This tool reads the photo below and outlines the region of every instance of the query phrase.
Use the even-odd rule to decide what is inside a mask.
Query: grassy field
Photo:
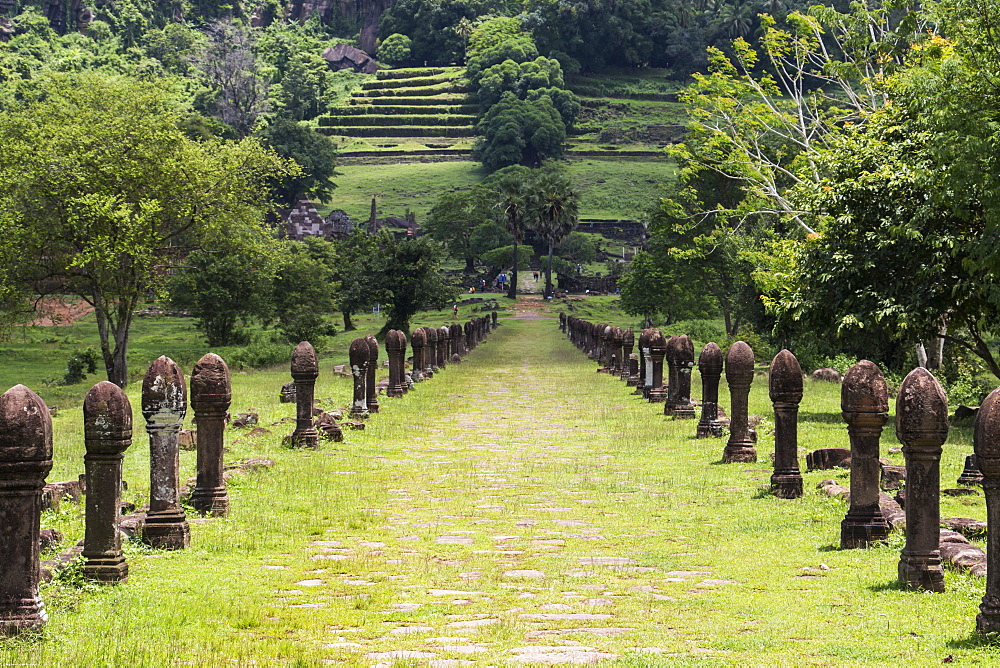
[[[379,216],[403,216],[407,209],[415,212],[419,224],[443,193],[470,187],[485,178],[478,163],[466,161],[406,163],[384,165],[346,165],[338,167],[337,187],[331,199],[318,209],[323,216],[335,208],[344,210],[357,222],[366,221],[369,217],[372,196],[376,194]],[[567,171],[581,194],[580,216],[585,217],[637,219],[665,193],[664,186],[669,186],[676,178],[676,167],[665,158],[657,160],[626,159],[588,159],[567,161]]]
[[[50,405],[61,409],[80,405],[91,385],[106,378],[102,361],[98,363],[97,373],[89,375],[84,382],[66,386],[58,384],[66,372],[66,361],[76,352],[91,347],[99,350],[99,342],[95,319],[92,313],[66,326],[31,326],[16,329],[7,340],[0,342],[0,381],[4,382],[0,392],[16,384],[23,384],[35,391]],[[133,382],[141,380],[151,362],[162,354],[171,357],[187,373],[199,358],[207,352],[215,352],[225,359],[236,353],[237,348],[210,348],[190,318],[160,316],[149,318],[136,318],[131,335],[128,357],[130,378]],[[322,359],[344,357],[354,337],[377,332],[385,322],[384,316],[367,313],[353,316],[357,332],[340,332],[317,351]],[[451,308],[440,311],[429,311],[418,315],[410,325],[415,327],[452,318]],[[475,305],[460,306],[460,317],[467,319],[479,314]],[[342,320],[339,314],[332,314],[331,319],[342,331]],[[295,345],[287,346],[289,358]],[[283,369],[286,365],[283,361],[278,367]]]
[[[836,547],[845,505],[813,491],[823,477],[846,482],[846,471],[804,472],[806,497],[788,502],[761,492],[770,474],[767,453],[774,447],[765,378],[754,379],[749,412],[762,416],[757,464],[721,465],[722,439],[694,440],[694,422],[664,419],[661,407],[640,400],[564,340],[553,320],[509,320],[481,347],[402,399],[386,400],[363,432],[347,432],[347,441],[309,452],[284,450],[278,443],[291,426],[269,427],[295,410],[277,402],[277,390],[289,377],[283,369],[233,377],[233,411],[257,410],[272,433],[252,439],[229,430],[227,460],[263,455],[277,461],[273,469],[232,479],[230,517],[194,524],[191,550],[170,554],[129,546],[130,582],[99,590],[68,581],[45,586],[43,594],[51,619],[41,638],[0,642],[0,664],[101,665],[230,664],[425,664],[430,660],[470,660],[483,665],[604,660],[607,665],[924,665],[946,661],[993,664],[1000,652],[972,634],[984,580],[948,570],[945,595],[902,591],[894,584],[901,538],[872,549],[841,551]],[[836,385],[808,382],[800,416],[800,450],[847,445]],[[81,472],[80,411],[66,411],[55,419],[57,469],[51,481]],[[141,503],[148,489],[146,440],[138,434],[124,461],[129,499]],[[951,487],[972,444],[968,428],[953,428],[942,461],[942,482]],[[343,406],[350,397],[350,381],[329,375],[327,361],[316,393],[329,406]],[[942,516],[986,517],[982,496],[943,499]],[[43,525],[63,528],[72,541],[81,535],[79,511],[67,503],[61,515],[46,513]],[[183,476],[193,471],[194,453],[183,452]],[[881,450],[896,444],[891,420]]]

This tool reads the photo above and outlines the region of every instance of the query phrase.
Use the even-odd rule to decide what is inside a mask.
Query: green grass
[[[449,368],[402,399],[387,400],[364,432],[347,432],[347,442],[311,452],[284,451],[277,444],[287,426],[254,440],[227,431],[228,460],[260,455],[276,459],[276,468],[232,481],[230,517],[193,525],[192,549],[174,554],[130,548],[130,582],[94,592],[67,585],[46,586],[42,594],[52,616],[42,638],[0,643],[0,664],[24,662],[52,665],[166,665],[181,660],[195,664],[317,665],[322,661],[368,666],[364,653],[407,649],[433,652],[439,659],[470,659],[482,665],[505,665],[517,647],[580,644],[616,656],[608,665],[887,665],[998,661],[998,648],[980,643],[971,633],[984,581],[947,570],[948,593],[930,596],[894,587],[900,540],[870,550],[836,550],[845,505],[813,491],[822,477],[846,478],[845,472],[805,472],[807,496],[790,502],[759,493],[769,475],[767,455],[774,442],[766,420],[760,429],[758,464],[719,465],[723,439],[694,440],[694,421],[671,421],[590,362],[559,335],[554,320],[508,321],[462,364]],[[800,452],[848,443],[839,415],[839,387],[808,381],[800,417]],[[294,412],[276,401],[287,371],[233,377],[234,411],[258,409],[265,426]],[[79,472],[82,447],[78,413],[56,417],[58,477]],[[143,500],[146,442],[139,434],[124,460],[130,500]],[[942,480],[951,485],[971,444],[968,429],[953,429],[942,460]],[[982,496],[944,500],[943,516],[985,517]],[[347,404],[350,381],[330,376],[324,363],[317,396]],[[635,559],[639,571],[581,564],[579,558],[610,555]],[[756,378],[751,392],[750,414],[770,416],[765,378]],[[699,587],[700,577],[667,576],[682,571],[703,571],[738,584]],[[607,619],[537,620],[525,614],[606,613]],[[80,520],[71,505],[62,516],[44,519],[79,535]],[[481,628],[452,628],[447,624],[485,618],[499,621]],[[536,568],[543,577],[519,579],[505,572]],[[483,650],[471,655],[441,647],[472,644]],[[619,627],[622,632],[604,636],[586,631],[594,627]],[[181,454],[185,475],[192,471],[194,452]],[[426,626],[428,631],[389,633],[398,626]],[[881,448],[896,444],[891,421]],[[475,592],[440,597],[431,588]],[[324,554],[345,554],[346,560],[313,559]],[[339,542],[331,548],[313,544],[315,540]],[[467,638],[432,643],[441,636]]]
[[[331,200],[318,209],[324,215],[334,208],[343,209],[356,221],[368,220],[372,194],[378,194],[379,216],[403,216],[407,208],[415,212],[419,223],[442,194],[474,185],[484,178],[478,163],[467,161],[448,161],[428,163],[404,163],[381,165],[343,165],[338,167],[337,187]],[[567,171],[581,195],[580,217],[640,219],[643,213],[666,194],[660,184],[671,184],[676,177],[676,166],[666,159],[655,160],[621,159],[586,159],[567,161]]]

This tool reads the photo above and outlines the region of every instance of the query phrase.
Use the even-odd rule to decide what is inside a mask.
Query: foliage
[[[100,358],[98,351],[94,347],[90,347],[83,350],[76,351],[67,361],[66,372],[62,380],[62,385],[71,385],[83,382],[88,374],[96,373],[97,365]]]
[[[513,239],[501,223],[491,220],[480,224],[473,228],[470,234],[469,241],[470,250],[481,259],[485,253],[511,244]]]
[[[378,48],[377,55],[380,61],[392,66],[396,66],[401,65],[410,59],[411,53],[411,40],[408,36],[398,33],[393,33],[380,42]]]
[[[277,328],[287,342],[293,344],[306,340],[312,342],[314,346],[322,346],[328,336],[336,335],[336,330],[326,319],[336,308],[335,298],[338,287],[335,280],[337,259],[335,247],[319,237],[308,237],[304,242],[292,241],[283,242],[282,251],[278,257],[273,290],[274,312],[278,321]]]
[[[249,325],[254,321],[266,321],[272,312],[272,278],[271,253],[249,253],[237,248],[227,252],[196,250],[189,254],[171,279],[168,286],[171,303],[177,308],[190,312],[197,320],[197,327],[204,335],[210,347],[248,344],[250,340]]]
[[[552,283],[551,279],[554,247],[566,238],[574,229],[578,222],[578,194],[565,174],[554,168],[543,169],[528,183],[527,208],[530,227],[547,247],[546,281],[544,293],[546,298],[552,295]]]
[[[444,254],[443,248],[433,241],[425,237],[414,240],[401,240],[385,233],[379,237],[379,250],[370,257],[369,264],[372,302],[380,302],[387,321],[381,330],[383,334],[391,328],[409,332],[410,321],[419,311],[431,308],[441,308],[456,297],[457,291],[443,276],[441,266]]]
[[[473,270],[475,260],[478,254],[474,249],[472,241],[474,230],[494,219],[492,208],[494,193],[484,186],[476,186],[470,189],[443,194],[430,212],[422,227],[427,234],[444,245],[452,256],[465,262],[467,271]]]
[[[514,244],[496,248],[482,254],[481,259],[484,265],[488,267],[495,272],[499,272],[514,267],[515,251],[517,259],[516,269],[529,269],[532,253],[531,249],[522,245],[515,248]]]
[[[87,73],[74,75],[49,75],[37,81],[21,100],[0,116],[0,241],[8,253],[18,252],[21,261],[3,268],[2,282],[16,284],[26,280],[51,285],[55,278],[60,289],[80,296],[95,308],[102,352],[110,380],[124,386],[128,379],[126,357],[128,334],[137,302],[163,285],[163,265],[170,264],[182,249],[245,247],[249,252],[266,247],[267,236],[259,221],[269,205],[266,179],[295,172],[290,166],[252,140],[240,142],[195,142],[185,137],[177,127],[181,111],[166,85]]]
[[[586,264],[596,261],[597,248],[595,243],[589,235],[575,231],[570,233],[555,246],[555,251],[558,257],[563,258],[577,264]]]
[[[277,199],[286,208],[294,207],[299,199],[310,198],[320,201],[329,200],[336,185],[332,180],[337,175],[336,166],[338,155],[335,143],[329,138],[302,124],[279,117],[256,135],[280,157],[294,161],[302,169],[297,173],[272,182]]]
[[[483,136],[474,147],[474,156],[483,163],[484,168],[490,171],[515,164],[536,165],[547,159],[561,156],[566,135],[566,126],[547,94],[533,101],[521,100],[509,92],[504,94],[501,100],[488,111],[477,127]]]
[[[202,49],[194,56],[193,61],[210,88],[211,94],[209,106],[220,119],[234,129],[240,137],[246,137],[252,132],[260,115],[267,110],[266,83],[258,69],[254,52],[256,36],[249,30],[231,22],[216,22],[207,27],[207,41]]]

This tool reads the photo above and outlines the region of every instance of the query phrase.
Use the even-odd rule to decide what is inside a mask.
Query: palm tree
[[[513,265],[512,278],[507,297],[511,299],[516,299],[517,293],[518,269],[519,260],[518,251],[518,245],[523,241],[526,205],[526,196],[523,178],[516,174],[508,174],[499,180],[496,186],[498,197],[495,207],[500,221],[513,238]]]
[[[459,36],[463,38],[463,64],[467,59],[467,52],[469,39],[473,30],[473,23],[466,17],[462,17],[453,29]]]
[[[554,247],[569,235],[575,228],[578,222],[578,195],[567,177],[556,172],[544,172],[535,178],[528,195],[531,227],[548,246],[548,256],[544,297],[549,298],[552,294],[552,284],[551,277]]]

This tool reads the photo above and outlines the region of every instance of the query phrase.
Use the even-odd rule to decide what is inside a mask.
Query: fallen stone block
[[[851,454],[850,450],[846,448],[824,448],[811,452],[806,455],[807,470],[827,470],[839,467],[850,467]]]

